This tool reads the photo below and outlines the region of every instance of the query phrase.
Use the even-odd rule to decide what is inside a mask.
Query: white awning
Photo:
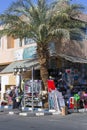
[[[33,66],[35,69],[40,68],[40,66],[37,59],[31,59],[33,60],[29,60],[17,61],[13,62],[10,64],[4,69],[0,72],[1,74],[4,73],[10,73],[14,72],[14,68],[19,67],[17,68],[21,67],[25,67],[23,66],[27,67],[28,71],[29,69],[30,71]]]

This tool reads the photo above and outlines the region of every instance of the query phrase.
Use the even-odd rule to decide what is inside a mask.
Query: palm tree
[[[0,16],[0,19],[3,24],[3,30],[1,30],[1,34],[5,34],[13,36],[13,37],[22,39],[25,37],[32,38],[37,44],[37,49],[38,59],[40,66],[40,73],[42,80],[44,84],[44,90],[47,90],[48,69],[49,57],[49,52],[48,43],[51,41],[57,41],[59,47],[61,44],[61,42],[63,38],[70,40],[70,33],[74,31],[78,33],[79,31],[80,33],[80,27],[85,25],[82,22],[75,18],[76,15],[82,12],[83,7],[79,5],[71,5],[69,0],[56,0],[53,2],[49,2],[49,0],[36,0],[36,2],[32,2],[31,0],[17,0],[17,1],[12,3],[8,9]]]

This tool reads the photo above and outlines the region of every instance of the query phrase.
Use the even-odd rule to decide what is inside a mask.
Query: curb
[[[7,114],[12,115],[17,115],[22,116],[35,117],[36,116],[37,117],[44,116],[55,115],[59,115],[61,113],[57,112],[34,112],[36,111],[32,112],[15,112],[11,111]]]
[[[0,111],[1,109],[6,110],[11,110],[12,108],[12,106],[0,106]]]
[[[62,112],[58,112],[54,110],[50,110],[48,111],[26,111],[28,112],[22,111],[23,112],[17,111],[9,111],[8,114],[11,115],[16,115],[30,117],[36,117],[34,116],[38,117],[43,116],[56,115],[60,115],[61,113]],[[83,109],[79,109],[78,112],[79,114],[79,112],[82,113],[87,112],[87,110]],[[77,111],[73,111],[70,113],[77,113]]]
[[[80,109],[77,111],[84,113],[82,112],[87,112],[87,108],[85,109]]]
[[[55,112],[57,111],[53,109],[49,109],[37,108],[33,108],[32,110],[32,107],[23,107],[21,109],[24,113],[26,110],[26,112],[30,111],[34,111],[38,112],[36,111],[41,112],[47,111],[50,112]],[[5,105],[7,106],[0,106],[0,110],[13,110],[13,107],[11,106]]]
[[[5,105],[7,106],[0,106],[0,112],[5,112],[6,110],[6,113],[11,115],[16,114],[20,115],[21,116],[32,116],[30,115],[35,116],[39,116],[52,115],[56,115],[61,114],[61,112],[57,112],[57,111],[53,109],[48,109],[50,110],[41,108],[36,108],[32,109],[31,107],[22,107],[22,110],[21,111],[17,110],[16,111],[12,109],[12,106]],[[68,112],[73,113],[83,113],[87,112],[87,107],[86,109],[82,108],[84,109],[78,109],[78,112],[75,108],[74,110],[72,109],[68,110]]]
[[[9,110],[10,112],[12,110],[12,106],[0,106],[0,112],[5,112],[7,114]]]
[[[27,111],[25,112],[32,111],[36,111],[40,112],[44,111],[48,111],[48,109],[38,108],[25,107],[22,107],[22,111]]]
[[[75,109],[73,110],[74,109],[68,110],[68,112],[73,113],[83,113],[87,112],[87,107],[86,109],[84,108],[83,109],[79,109],[77,110]]]
[[[22,109],[20,112],[18,109],[14,109],[13,111],[12,106],[0,106],[0,111],[3,112],[6,110],[6,113],[10,115],[14,115],[25,116],[33,117],[34,116],[39,116],[37,117],[42,116],[55,115],[61,114],[59,113],[61,112],[57,112],[57,111],[53,109],[48,109],[50,110],[41,108],[36,108],[32,109],[31,107],[22,107]]]

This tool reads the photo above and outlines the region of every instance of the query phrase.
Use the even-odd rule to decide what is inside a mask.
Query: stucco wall
[[[28,45],[24,45],[24,40],[23,43],[22,47],[19,47],[19,39],[14,39],[14,43],[12,44],[14,44],[14,48],[8,48],[7,43],[8,43],[7,38],[7,36],[3,36],[1,39],[0,53],[0,65],[3,64],[7,64],[16,60],[16,56],[15,58],[16,54],[15,56],[16,53],[14,52],[20,52],[21,54],[21,50],[28,47],[33,45],[35,44],[37,43],[35,43]],[[21,59],[19,59],[19,60],[23,60]],[[19,54],[18,53],[18,55],[19,55]],[[18,59],[17,59],[17,60],[18,60]]]

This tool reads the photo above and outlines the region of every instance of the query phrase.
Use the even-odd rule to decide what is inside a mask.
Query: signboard
[[[28,59],[37,58],[37,54],[36,51],[37,47],[35,43],[34,45],[26,47],[26,48],[19,49],[14,52],[14,59],[15,61],[20,60]]]
[[[37,56],[36,50],[37,46],[35,45],[31,46],[30,46],[26,48],[24,48],[23,55],[23,59],[27,59],[36,58]]]

